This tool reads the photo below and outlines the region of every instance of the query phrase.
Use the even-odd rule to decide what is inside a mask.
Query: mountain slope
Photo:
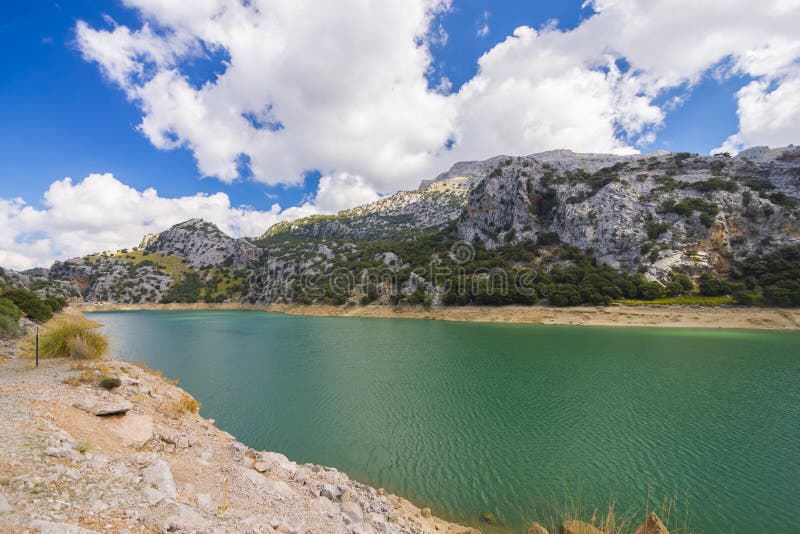
[[[750,292],[758,297],[764,289],[740,278],[747,263],[792,254],[786,251],[800,244],[800,147],[773,149],[758,147],[734,156],[703,157],[686,153],[621,156],[554,151],[520,157],[501,156],[478,162],[462,162],[412,191],[403,192],[334,215],[311,217],[273,226],[257,239],[233,239],[205,220],[192,219],[146,239],[140,248],[111,255],[95,255],[55,264],[49,276],[78,284],[85,299],[128,302],[174,300],[243,300],[251,302],[354,302],[459,304],[523,302],[578,303],[674,294],[691,290],[691,283],[724,277],[732,282],[716,293]],[[525,296],[511,279],[525,273],[533,282]],[[496,281],[505,276],[505,297],[492,295]]]

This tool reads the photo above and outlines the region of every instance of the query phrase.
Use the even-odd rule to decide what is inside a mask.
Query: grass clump
[[[180,398],[168,401],[160,406],[158,410],[159,412],[177,420],[187,414],[197,414],[202,404],[186,392],[182,392]]]
[[[108,342],[106,338],[96,331],[99,325],[83,318],[71,317],[57,320],[53,325],[49,326],[40,339],[40,357],[45,359],[58,358],[67,358],[79,360],[93,360],[101,358],[105,355],[108,349]]]
[[[659,502],[653,502],[652,491],[652,484],[648,483],[646,498],[643,507],[637,506],[625,512],[618,511],[613,497],[607,507],[600,508],[592,505],[579,493],[575,494],[565,487],[563,501],[555,501],[540,508],[533,508],[533,517],[525,517],[529,524],[535,522],[546,528],[550,532],[562,532],[562,525],[569,521],[580,521],[592,525],[605,534],[637,534],[650,531],[644,526],[651,522],[651,516],[655,516],[672,534],[691,534],[693,530],[690,523],[689,504],[688,495],[681,499],[677,494],[664,498]]]
[[[197,413],[201,407],[201,403],[196,400],[189,394],[184,392],[181,396],[177,403],[178,410],[180,414],[187,413]]]
[[[121,381],[119,377],[113,376],[101,376],[98,381],[98,386],[104,389],[109,390],[116,388],[121,386]]]

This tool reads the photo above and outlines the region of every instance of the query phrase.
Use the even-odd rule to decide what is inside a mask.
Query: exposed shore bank
[[[124,361],[105,360],[77,362],[68,360],[43,360],[37,369],[31,360],[13,357],[0,363],[0,532],[63,532],[86,534],[101,532],[141,532],[352,533],[473,533],[478,531],[439,519],[402,498],[354,481],[335,469],[313,464],[297,464],[279,453],[253,450],[196,413],[196,406],[186,392],[156,373]],[[108,392],[98,386],[102,377],[119,377],[121,384]]]
[[[724,306],[714,307],[675,305],[615,305],[600,307],[568,307],[564,308],[533,306],[478,307],[472,306],[463,307],[381,306],[377,305],[361,306],[297,305],[276,304],[263,306],[243,303],[133,304],[86,303],[74,306],[83,311],[168,310],[243,309],[299,315],[341,317],[396,318],[440,320],[470,322],[559,325],[620,326],[650,327],[781,330],[800,330],[800,309],[758,308]]]

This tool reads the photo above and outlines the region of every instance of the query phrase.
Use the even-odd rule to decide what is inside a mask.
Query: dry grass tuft
[[[177,400],[171,400],[164,403],[159,406],[158,411],[163,414],[177,420],[188,414],[197,414],[202,404],[186,392],[182,392],[180,398]]]
[[[81,317],[69,316],[63,316],[52,321],[40,337],[40,358],[44,359],[61,358],[68,358],[76,360],[93,360],[101,358],[108,352],[108,340],[96,330],[99,324]]]

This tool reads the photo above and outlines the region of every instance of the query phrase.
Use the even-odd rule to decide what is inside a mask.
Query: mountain
[[[333,215],[320,215],[274,225],[258,238],[230,238],[209,222],[194,218],[143,240],[139,247],[112,254],[98,254],[56,263],[46,276],[75,285],[88,301],[149,302],[189,300],[271,302],[490,304],[548,302],[552,304],[601,303],[620,298],[649,298],[695,291],[691,282],[700,282],[703,294],[737,294],[740,301],[791,302],[794,294],[790,275],[796,267],[794,253],[800,249],[800,146],[775,149],[757,146],[734,157],[660,152],[648,155],[577,154],[565,149],[518,157],[499,156],[483,161],[461,162],[412,191],[406,191]],[[497,296],[493,289],[505,282],[506,294]],[[519,277],[529,280],[521,289]]]

